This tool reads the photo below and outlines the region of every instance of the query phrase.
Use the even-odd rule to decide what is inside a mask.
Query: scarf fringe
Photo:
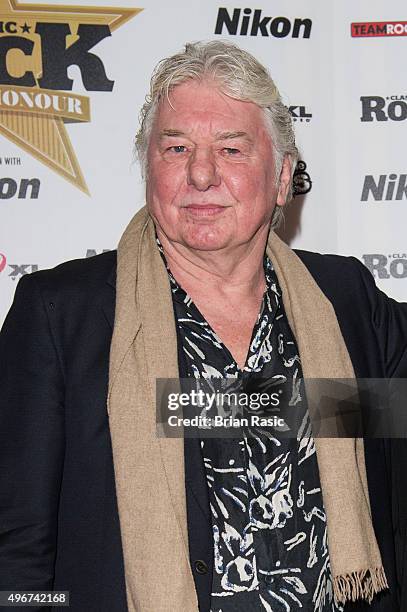
[[[355,601],[360,599],[364,599],[370,604],[374,596],[381,591],[389,587],[387,581],[385,574],[384,569],[381,565],[380,567],[372,568],[334,577],[333,583],[335,599],[340,603],[344,604],[348,601]]]

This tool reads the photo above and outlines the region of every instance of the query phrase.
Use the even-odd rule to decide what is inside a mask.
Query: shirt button
[[[202,575],[207,574],[208,570],[208,567],[206,563],[202,560],[198,560],[194,562],[195,569],[197,573]]]

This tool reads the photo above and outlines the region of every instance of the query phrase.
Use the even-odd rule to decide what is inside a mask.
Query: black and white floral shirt
[[[301,426],[296,438],[278,438],[260,430],[240,438],[208,439],[200,440],[207,479],[213,528],[214,560],[211,612],[293,612],[299,610],[309,612],[342,612],[343,607],[334,601],[327,539],[326,518],[323,503],[314,441],[312,437],[303,389],[301,365],[297,347],[283,308],[281,293],[271,261],[265,255],[264,264],[267,287],[253,331],[244,369],[240,370],[231,354],[168,269],[179,336],[189,376],[197,378],[205,377],[242,378],[245,384],[256,385],[256,378],[266,379],[283,394],[290,407],[300,415]],[[160,251],[165,261],[161,245],[157,239]]]

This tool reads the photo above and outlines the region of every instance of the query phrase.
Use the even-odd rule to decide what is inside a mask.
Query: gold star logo
[[[95,44],[143,10],[126,8],[31,4],[21,4],[13,0],[0,0],[0,133],[87,194],[89,193],[64,123],[90,121],[90,109],[89,98],[71,92],[72,82],[67,75],[67,67],[72,64],[79,65],[86,90],[111,91],[114,83],[105,76],[103,64],[93,51]],[[104,75],[101,88],[97,86],[96,73]]]

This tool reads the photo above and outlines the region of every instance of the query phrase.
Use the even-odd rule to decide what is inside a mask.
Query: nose
[[[213,186],[219,186],[220,182],[220,176],[213,153],[209,151],[195,151],[188,162],[187,177],[187,184],[193,186],[200,191],[205,191]]]

